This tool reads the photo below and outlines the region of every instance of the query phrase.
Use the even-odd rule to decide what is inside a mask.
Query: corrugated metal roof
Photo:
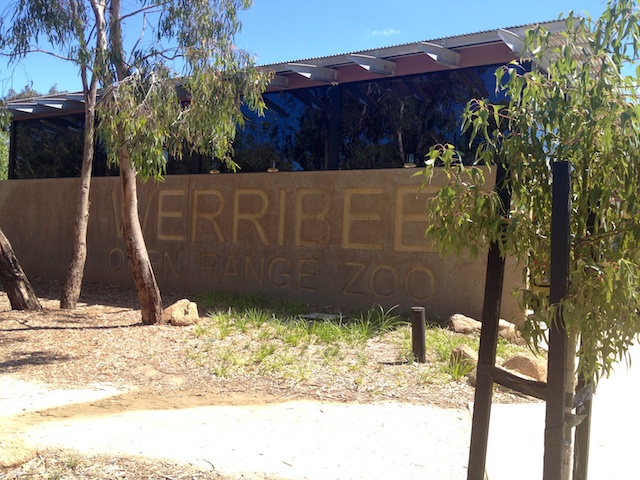
[[[14,119],[27,118],[35,116],[56,116],[80,112],[84,112],[84,96],[82,92],[73,92],[71,93],[64,93],[48,96],[37,97],[17,100],[8,102],[6,106]]]
[[[418,53],[416,46],[426,42],[435,44],[452,49],[501,42],[501,38],[496,33],[501,30],[511,31],[523,37],[526,30],[543,24],[550,32],[554,33],[565,30],[565,20],[555,20],[553,21],[546,21],[499,29],[485,30],[468,34],[447,36],[435,39],[424,40],[365,50],[355,51],[333,55],[315,57],[261,65],[261,68],[272,69],[278,73],[285,70],[288,64],[309,63],[325,66],[349,63],[344,60],[348,55],[363,54],[371,54],[375,53],[382,58],[390,58]]]
[[[396,45],[335,55],[311,58],[272,64],[260,65],[264,69],[274,71],[276,76],[272,83],[272,87],[287,88],[289,75],[302,75],[315,82],[340,82],[334,68],[356,64],[353,57],[366,58],[370,58],[373,66],[375,61],[383,61],[385,66],[395,59],[412,55],[428,55],[437,63],[442,65],[441,69],[456,68],[447,58],[457,55],[455,51],[471,47],[499,43],[505,43],[517,54],[517,46],[509,43],[517,43],[523,39],[526,30],[537,25],[544,25],[551,33],[565,31],[565,21],[557,20],[500,29],[482,31],[468,34],[444,37],[436,39]],[[14,120],[79,113],[84,111],[84,97],[81,91],[19,100],[8,102],[7,107]],[[364,66],[361,61],[357,65]],[[442,52],[443,58],[438,58]],[[376,77],[376,71],[371,76]],[[392,75],[394,71],[386,73]]]

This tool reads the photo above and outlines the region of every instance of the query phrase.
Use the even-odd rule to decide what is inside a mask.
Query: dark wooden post
[[[570,445],[570,436],[565,425],[565,416],[567,405],[565,387],[567,379],[567,334],[561,312],[559,308],[549,332],[548,373],[545,430],[545,439],[543,480],[567,480],[569,473],[567,453]],[[570,239],[570,165],[568,161],[553,162],[551,246],[550,291],[550,305],[558,305],[567,294],[568,286]]]
[[[581,378],[577,386],[577,391],[582,391],[587,390],[588,392],[581,406],[577,408],[576,414],[580,415],[584,415],[584,419],[577,425],[575,434],[573,476],[573,480],[587,480],[588,476],[588,470],[590,439],[592,402],[588,384]]]
[[[591,422],[593,383],[586,379],[581,374],[576,389],[576,393],[573,407],[576,408],[576,414],[584,416],[583,420],[577,425],[574,440],[573,480],[587,480],[588,476],[588,470],[591,426]],[[591,208],[587,220],[587,231],[589,235],[594,235],[596,230],[596,224],[597,220],[594,212]]]
[[[412,349],[415,360],[419,363],[426,363],[426,332],[425,311],[424,307],[413,306],[412,311],[411,323],[412,329]]]
[[[487,266],[477,372],[468,468],[468,480],[484,480],[485,476],[487,446],[494,379],[493,373],[495,365],[498,336],[498,329],[504,274],[505,259],[501,257],[498,242],[492,242],[489,248]],[[502,214],[506,216],[510,205],[510,194],[505,184],[507,173],[503,165],[499,165],[497,170],[496,189],[502,203]]]

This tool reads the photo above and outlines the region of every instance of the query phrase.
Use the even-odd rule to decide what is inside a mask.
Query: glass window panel
[[[467,102],[473,98],[486,98],[495,103],[506,100],[495,92],[495,65],[344,84],[342,86],[339,146],[339,168],[346,169],[401,167],[407,161],[420,162],[432,145],[445,142],[455,144],[463,153],[469,151],[468,140],[460,133],[461,115]],[[274,166],[281,170],[327,170],[329,163],[329,129],[331,106],[331,90],[339,87],[328,86],[305,89],[264,93],[267,110],[262,118],[246,110],[247,122],[236,138],[234,158],[243,171],[263,171]]]

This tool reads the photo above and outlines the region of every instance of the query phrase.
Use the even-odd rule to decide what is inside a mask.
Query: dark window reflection
[[[282,171],[379,168],[400,167],[408,161],[420,165],[429,149],[434,143],[449,142],[468,152],[468,140],[460,133],[461,115],[467,102],[473,98],[486,98],[495,103],[505,101],[495,93],[495,66],[489,66],[302,89],[264,93],[267,109],[262,118],[245,108],[246,126],[237,132],[233,154],[240,172],[263,172],[274,166]],[[10,178],[74,177],[80,175],[84,123],[83,114],[46,119],[14,122],[16,140],[15,159],[11,165]],[[182,160],[168,159],[166,174],[186,174],[230,171],[223,162],[185,149]],[[104,152],[97,147],[93,175],[117,174],[117,168],[107,166]]]
[[[248,121],[243,129],[239,131],[234,146],[234,159],[243,171],[265,171],[269,168],[276,167],[281,171],[302,170],[325,170],[328,162],[328,134],[330,106],[329,96],[331,87],[317,87],[315,88],[265,93],[264,97],[267,109],[263,117],[259,117],[247,110]]]
[[[17,179],[76,177],[80,177],[84,139],[84,114],[78,114],[17,122],[13,122],[11,128],[15,130],[14,135],[14,158],[11,162],[9,176]],[[102,148],[95,148],[94,155],[93,174],[97,176],[111,175],[118,172],[114,168],[107,166],[106,157]]]
[[[263,117],[257,117],[249,111],[247,125],[239,134],[235,143],[235,159],[243,171],[263,171],[274,166],[281,170],[320,170],[332,168],[331,141],[338,142],[336,165],[341,169],[354,169],[399,167],[408,161],[421,162],[431,145],[441,142],[453,143],[463,151],[468,150],[468,138],[463,138],[460,130],[462,110],[471,98],[487,98],[493,102],[504,101],[495,92],[495,66],[457,70],[307,89],[264,93],[268,110]],[[330,131],[335,122],[332,105],[338,96],[334,94],[338,88],[340,105],[338,122],[339,134],[333,141]]]

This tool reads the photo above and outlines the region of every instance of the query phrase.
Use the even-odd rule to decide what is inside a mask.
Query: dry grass
[[[268,337],[269,326],[261,329],[235,330],[223,338],[202,312],[201,324],[194,327],[144,326],[140,324],[135,295],[122,288],[91,285],[85,287],[78,310],[65,312],[58,308],[58,284],[33,282],[45,309],[40,312],[11,311],[5,295],[0,296],[0,369],[19,378],[40,381],[55,387],[84,387],[97,383],[140,389],[151,396],[161,393],[169,403],[173,397],[203,396],[214,403],[275,401],[281,399],[307,399],[367,402],[389,400],[424,403],[449,408],[464,408],[473,397],[473,389],[464,382],[454,382],[437,371],[440,360],[432,354],[425,365],[410,362],[410,333],[405,327],[359,343],[283,345],[282,340]],[[251,361],[271,344],[278,350],[268,360],[281,362],[281,369],[264,361]],[[180,297],[165,294],[165,303],[170,304]],[[513,401],[518,399],[506,397],[501,401]]]

